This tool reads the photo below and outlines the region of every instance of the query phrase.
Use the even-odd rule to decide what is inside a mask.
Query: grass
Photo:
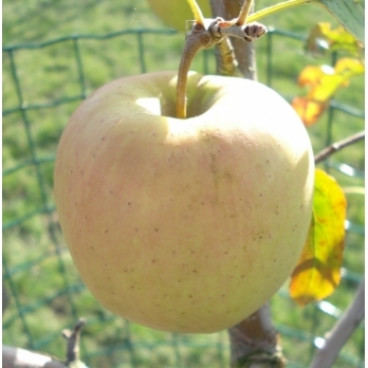
[[[60,333],[63,328],[72,326],[79,316],[86,316],[87,321],[82,340],[82,353],[90,367],[142,367],[153,366],[176,367],[226,367],[229,356],[227,332],[209,335],[176,335],[151,330],[116,317],[101,307],[83,286],[72,263],[59,229],[53,205],[52,184],[53,159],[62,129],[82,98],[104,83],[121,76],[165,69],[175,70],[178,65],[184,35],[171,32],[143,35],[128,33],[101,39],[96,37],[75,40],[71,38],[40,47],[40,43],[73,35],[104,35],[122,30],[143,28],[164,29],[164,24],[152,14],[144,0],[107,1],[89,0],[77,2],[69,0],[17,1],[4,0],[3,46],[23,44],[29,47],[3,53],[3,278],[10,305],[3,314],[3,343],[45,351],[60,357],[64,356],[64,344]],[[290,367],[302,367],[308,364],[315,336],[323,336],[337,320],[314,305],[303,308],[297,307],[287,296],[287,283],[272,300],[271,305],[275,323],[282,335],[283,345]],[[328,57],[316,59],[306,54],[300,41],[275,35],[272,42],[273,52],[272,87],[289,98],[302,92],[296,84],[298,74],[305,65],[330,61]],[[325,301],[343,311],[352,299],[357,281],[354,276],[364,274],[364,248],[362,235],[350,231],[347,237],[344,264],[348,274],[335,293]],[[265,23],[304,36],[317,19],[334,22],[330,15],[319,8],[306,6],[300,9],[265,19]],[[353,223],[364,224],[363,178],[344,175],[331,168],[332,173],[346,190],[349,202],[348,217]],[[337,140],[364,128],[364,120],[335,110],[333,117],[331,140]],[[339,91],[336,100],[364,111],[364,80],[355,78],[348,89]],[[364,336],[361,327],[344,348],[343,356],[355,357],[354,361],[341,358],[335,367],[359,366],[359,359],[362,355]],[[364,145],[360,143],[334,156],[330,164],[342,162],[359,170],[364,171]],[[308,129],[316,152],[325,146],[329,132],[328,123],[329,115],[325,114],[319,123]],[[267,43],[265,39],[257,41],[258,80],[267,81],[266,66]],[[202,71],[206,54],[211,60],[207,71],[214,72],[212,52],[196,57],[193,69]],[[258,8],[275,2],[260,0],[256,3]],[[140,41],[145,53],[144,61],[140,56]],[[14,71],[17,77],[18,87],[14,82]],[[81,58],[76,60],[76,49]]]

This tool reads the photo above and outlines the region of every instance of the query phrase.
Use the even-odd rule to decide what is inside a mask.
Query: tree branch
[[[32,352],[31,351],[15,347],[3,346],[2,349],[2,360],[3,368],[64,368],[68,368],[62,362],[55,360],[49,356],[40,353]]]
[[[364,317],[364,307],[365,285],[364,278],[359,287],[354,300],[349,307],[344,313],[340,319],[339,319],[326,340],[324,347],[317,352],[311,364],[310,368],[327,368],[331,367],[337,358],[343,346],[363,319]]]
[[[80,319],[76,325],[75,326],[73,330],[63,330],[62,333],[63,337],[67,340],[67,344],[66,353],[67,363],[69,366],[72,362],[77,367],[76,363],[79,362],[79,350],[80,334],[83,327],[85,323],[84,319]],[[82,365],[79,366],[82,368]]]
[[[79,343],[81,330],[84,324],[84,320],[81,319],[75,326],[73,330],[65,330],[61,333],[67,340],[67,347],[66,352],[67,358],[65,363],[55,359],[45,354],[31,351],[15,347],[5,346],[2,347],[2,363],[3,368],[87,368],[85,364],[79,360]]]
[[[238,67],[238,63],[236,59],[233,47],[229,39],[224,37],[217,46],[216,49],[217,71],[216,69],[217,74],[227,76],[236,76],[241,77],[243,76]]]
[[[365,131],[362,131],[350,136],[347,138],[334,143],[324,149],[316,155],[315,156],[315,164],[319,163],[323,161],[336,152],[342,150],[342,149],[359,141],[365,139]]]
[[[233,55],[230,45],[222,41],[230,35],[236,39],[239,38],[243,41],[251,41],[257,39],[266,33],[266,29],[263,25],[256,23],[242,24],[246,19],[246,12],[248,7],[244,6],[240,23],[238,23],[238,18],[232,18],[232,20],[228,21],[221,17],[204,19],[199,8],[194,0],[190,1],[195,19],[191,29],[186,36],[185,45],[180,62],[176,92],[176,117],[184,119],[187,117],[186,104],[187,76],[192,60],[199,50],[213,46],[221,43],[220,51],[221,55],[220,62],[231,63],[226,66],[226,70],[235,71],[232,61]],[[246,65],[248,71],[255,71],[253,59],[248,58]],[[244,73],[244,77],[255,78],[254,74],[248,76]],[[244,0],[247,4],[252,2],[252,0]],[[243,55],[248,57],[248,54]]]
[[[229,329],[230,340],[231,344],[231,367],[236,368],[281,368],[285,366],[285,360],[282,353],[278,335],[273,327],[268,303],[261,307],[258,311],[237,325]]]
[[[235,23],[235,28],[232,26],[221,31],[232,37],[226,42],[230,42],[230,47],[224,44],[224,39],[220,44],[216,51],[217,63],[217,69],[220,73],[223,70],[233,70],[235,75],[241,74],[245,78],[257,80],[254,48],[252,42],[244,42],[244,38],[247,39],[242,32],[244,25],[238,26]],[[220,17],[229,20],[238,19],[239,14],[245,0],[237,0],[233,1],[225,0],[211,0],[211,7],[214,17]],[[240,34],[243,38],[238,38]],[[232,24],[231,20],[228,24]]]
[[[218,71],[227,71],[226,75],[239,75],[239,70],[243,77],[254,80],[257,79],[254,47],[252,43],[243,41],[247,38],[249,30],[253,37],[258,39],[258,31],[260,35],[264,34],[265,28],[258,28],[258,24],[237,24],[239,14],[241,18],[241,23],[245,20],[248,9],[249,2],[248,0],[215,0],[211,0],[211,6],[214,17],[220,17],[229,21],[220,22],[218,32],[222,36],[231,36],[225,46],[224,41],[229,38],[227,37],[217,46],[217,65]],[[231,367],[247,368],[266,368],[274,367],[280,368],[284,366],[284,361],[278,341],[278,336],[273,326],[268,303],[267,303],[252,315],[228,330],[231,346]],[[248,1],[248,4],[244,4],[244,1]],[[215,28],[212,32],[216,32]]]

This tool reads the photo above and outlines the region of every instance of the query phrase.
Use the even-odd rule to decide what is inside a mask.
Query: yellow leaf
[[[343,191],[336,181],[322,170],[317,169],[315,177],[315,190],[313,204],[313,216],[307,240],[298,263],[292,274],[289,290],[291,296],[298,304],[303,305],[320,300],[330,295],[338,285],[341,277],[340,272],[342,263],[345,237],[346,199]]]
[[[334,68],[328,65],[314,66],[306,66],[300,73],[298,80],[299,86],[308,86],[308,91],[305,97],[296,97],[292,104],[302,119],[304,123],[308,126],[316,122],[326,108],[329,101],[339,88],[348,86],[350,79],[354,76],[359,75],[364,73],[364,64],[360,60],[346,57],[338,60]]]
[[[356,56],[361,55],[363,49],[363,45],[354,37],[349,33],[341,26],[333,29],[330,23],[321,22],[316,24],[310,31],[307,40],[306,44],[307,50],[315,54],[323,54],[327,52],[327,50],[334,51],[340,51],[344,50]]]
[[[291,103],[293,107],[296,111],[302,120],[306,127],[314,124],[325,110],[328,106],[327,103],[324,103],[307,98],[303,97],[295,97]]]
[[[349,77],[357,75],[363,74],[365,69],[364,63],[360,60],[358,59],[345,57],[338,60],[335,66],[335,73],[343,75],[348,74]]]
[[[300,73],[298,79],[298,84],[303,87],[304,86],[308,86],[312,87],[319,84],[322,77],[323,77],[324,73],[320,66],[315,66],[309,65],[304,68]]]
[[[344,76],[337,74],[335,69],[327,65],[323,65],[319,66],[306,66],[301,72],[298,79],[299,86],[309,86],[309,91],[307,97],[310,99],[321,102],[325,102],[330,99],[340,86],[342,86],[345,80]]]
[[[309,91],[307,96],[312,99],[322,102],[327,102],[337,91],[341,87],[346,86],[346,82],[349,81],[341,75],[335,73],[333,74],[327,74],[323,75],[321,79],[319,84],[315,86]]]

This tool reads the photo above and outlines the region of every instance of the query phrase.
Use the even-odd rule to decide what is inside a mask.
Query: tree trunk
[[[242,368],[256,368],[285,367],[285,362],[278,341],[278,336],[272,324],[268,302],[252,315],[243,321],[228,330],[230,338],[231,350],[231,366]],[[221,44],[217,47],[217,69],[220,74],[233,75],[241,75],[246,78],[256,80],[257,78],[255,52],[253,43],[239,38],[230,38],[230,40],[224,39]],[[211,4],[212,12],[214,17],[220,16],[226,20],[230,20],[238,17],[241,8],[244,0],[211,0]]]

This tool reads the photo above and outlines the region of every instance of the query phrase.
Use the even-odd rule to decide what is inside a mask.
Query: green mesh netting
[[[164,333],[133,324],[106,311],[93,299],[80,280],[72,263],[59,227],[52,194],[52,178],[54,158],[57,142],[68,118],[83,98],[100,85],[119,76],[163,69],[176,69],[183,40],[181,35],[169,30],[138,29],[99,35],[93,34],[64,37],[41,43],[29,43],[3,47],[3,308],[3,344],[46,352],[64,359],[65,343],[60,333],[64,328],[74,326],[79,317],[86,317],[86,325],[82,334],[81,350],[82,358],[90,367],[227,367],[229,363],[229,343],[226,331],[208,335],[193,335]],[[271,301],[273,319],[282,339],[282,345],[290,367],[306,367],[317,347],[353,298],[364,271],[364,205],[364,147],[362,142],[336,155],[323,165],[345,188],[349,202],[347,227],[346,251],[343,269],[343,281],[334,294],[324,301],[302,308],[297,306],[289,299],[286,284]],[[304,37],[277,30],[270,30],[265,41],[257,45],[259,79],[272,86],[289,99],[296,90],[297,73],[309,62],[303,53]],[[318,124],[309,129],[316,152],[331,142],[358,131],[364,126],[363,99],[354,97],[363,95],[363,82],[350,85],[349,92],[343,92],[339,101],[333,101],[328,111]],[[364,367],[364,327],[360,326],[343,349],[335,367]],[[196,58],[192,69],[214,74],[215,66],[212,51],[206,51]],[[169,49],[164,53],[152,48],[152,39],[157,43],[176,45],[176,49]],[[328,57],[324,62],[333,63]]]

